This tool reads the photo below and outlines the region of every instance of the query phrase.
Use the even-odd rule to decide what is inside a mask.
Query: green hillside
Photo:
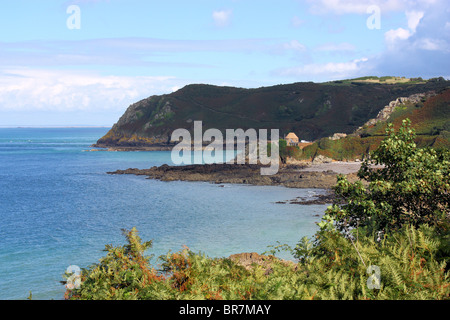
[[[295,153],[297,159],[312,159],[318,155],[322,155],[337,160],[351,160],[363,158],[365,154],[376,149],[383,138],[388,123],[393,123],[395,128],[401,127],[402,120],[409,118],[416,133],[416,144],[420,147],[424,147],[429,146],[437,149],[442,148],[450,148],[450,88],[436,92],[433,96],[423,97],[417,101],[406,101],[395,106],[387,121],[380,121],[374,124],[363,126],[353,134],[348,135],[347,137],[336,140],[332,140],[327,137],[320,139],[313,144]]]
[[[259,129],[279,129],[281,137],[292,131],[302,140],[314,140],[329,136],[336,132],[351,133],[370,119],[376,117],[379,111],[392,100],[418,93],[440,90],[450,86],[450,82],[440,78],[431,79],[427,81],[412,79],[402,79],[402,81],[364,81],[360,79],[346,80],[323,83],[306,82],[249,89],[198,84],[189,85],[171,94],[149,97],[130,106],[124,114],[108,133],[97,142],[98,147],[113,147],[117,146],[136,147],[160,145],[167,145],[174,129],[185,128],[192,132],[194,121],[199,120],[203,121],[203,129],[216,128],[221,130],[241,128],[245,130],[250,128]]]

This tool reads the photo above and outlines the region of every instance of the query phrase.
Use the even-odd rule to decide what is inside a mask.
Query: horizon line
[[[0,125],[0,128],[112,128],[111,124],[107,126],[100,125]]]

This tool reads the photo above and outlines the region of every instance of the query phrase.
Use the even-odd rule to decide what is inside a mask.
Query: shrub
[[[448,196],[450,189],[450,153],[446,151],[438,152],[430,148],[424,149],[417,148],[414,142],[415,135],[409,121],[405,120],[398,133],[394,131],[393,126],[389,125],[386,131],[387,135],[379,147],[364,161],[358,174],[362,180],[354,183],[349,183],[345,176],[339,176],[335,190],[337,200],[335,204],[327,210],[327,213],[335,218],[341,231],[360,226],[371,226],[372,230],[384,232],[397,229],[404,225],[409,224],[416,226],[426,223],[444,230],[448,228],[448,220],[450,200]],[[383,166],[381,168],[373,167],[373,165]]]
[[[108,254],[99,264],[83,270],[81,288],[69,291],[66,295],[66,299],[77,300],[109,300],[113,299],[168,300],[266,300],[309,299],[327,300],[362,299],[448,299],[450,292],[449,282],[450,274],[446,270],[446,261],[438,261],[436,258],[445,242],[431,227],[424,225],[419,228],[411,227],[403,227],[396,235],[385,236],[382,241],[377,241],[362,230],[353,233],[354,240],[350,240],[335,229],[323,225],[312,242],[304,237],[293,251],[299,260],[298,264],[284,262],[273,257],[268,265],[254,265],[248,269],[227,258],[209,258],[204,255],[195,253],[186,248],[179,252],[169,253],[163,257],[162,269],[158,273],[150,265],[148,259],[142,257],[143,244],[136,238],[135,228],[129,233],[128,245],[121,247],[108,247]],[[379,281],[375,287],[370,286],[372,275],[368,273],[369,267],[376,265],[379,269]],[[135,251],[126,253],[128,247]]]
[[[294,250],[295,256],[302,262],[299,266],[297,272],[303,272],[308,276],[304,279],[307,291],[315,293],[313,298],[331,300],[362,299],[391,300],[407,299],[409,300],[448,299],[450,292],[450,273],[446,270],[448,261],[435,259],[442,251],[442,247],[448,246],[448,240],[439,236],[434,229],[426,225],[416,228],[412,226],[404,226],[395,234],[386,235],[382,240],[378,241],[364,229],[352,230],[351,239],[333,228],[322,225],[322,229],[315,235],[314,244],[304,238]],[[370,286],[373,275],[369,272],[373,268],[378,270],[376,286]]]
[[[150,298],[153,296],[148,294],[153,286],[162,280],[155,270],[149,264],[149,257],[144,256],[144,251],[151,247],[152,241],[142,242],[135,228],[130,231],[123,231],[129,244],[119,247],[114,247],[110,245],[106,245],[105,250],[107,254],[98,264],[94,264],[88,269],[82,270],[81,277],[82,284],[80,288],[71,290],[67,290],[65,295],[66,299],[113,300],[129,300],[138,299],[143,296],[143,292],[146,297]]]

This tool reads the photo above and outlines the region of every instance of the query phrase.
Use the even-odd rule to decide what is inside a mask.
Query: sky
[[[450,80],[450,0],[197,0],[39,0],[5,0],[0,5],[0,126],[112,126],[119,118],[130,104],[153,95],[170,94],[186,85],[199,83],[250,88],[298,82],[322,82],[366,76],[443,77]]]

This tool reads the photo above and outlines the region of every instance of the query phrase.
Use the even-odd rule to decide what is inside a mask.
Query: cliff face
[[[450,81],[439,80],[419,83],[383,84],[376,83],[344,82],[340,81],[325,83],[298,83],[251,89],[205,85],[190,85],[170,94],[150,97],[131,105],[108,133],[97,142],[96,147],[126,147],[131,148],[154,147],[170,147],[170,136],[175,129],[184,128],[193,132],[194,121],[202,121],[204,130],[215,127],[224,133],[226,129],[280,129],[280,137],[290,132],[295,132],[300,139],[311,140],[329,136],[336,132],[351,133],[370,119],[375,118],[384,107],[399,97],[409,97],[415,94],[442,89],[449,86]]]
[[[165,96],[153,96],[131,105],[108,133],[97,142],[97,146],[114,147],[126,147],[165,146],[169,141],[169,137],[170,133],[168,129],[163,126],[174,114],[171,108],[170,100],[166,100]]]
[[[446,89],[417,94],[406,97],[400,97],[392,101],[383,108],[378,114],[376,118],[371,119],[353,133],[348,135],[336,134],[328,138],[323,138],[304,148],[299,156],[297,160],[308,160],[322,156],[336,160],[352,160],[364,158],[371,151],[375,150],[385,137],[385,131],[389,123],[392,123],[397,130],[407,117],[411,122],[416,134],[416,143],[418,147],[432,147],[436,149],[450,149],[450,87]]]
[[[414,94],[408,97],[400,97],[393,101],[392,101],[379,112],[376,118],[371,119],[363,125],[367,127],[373,126],[379,122],[388,120],[389,118],[396,108],[404,105],[408,103],[411,103],[416,105],[437,94],[433,91],[425,93],[420,93]],[[355,132],[361,131],[363,127],[361,127]]]

